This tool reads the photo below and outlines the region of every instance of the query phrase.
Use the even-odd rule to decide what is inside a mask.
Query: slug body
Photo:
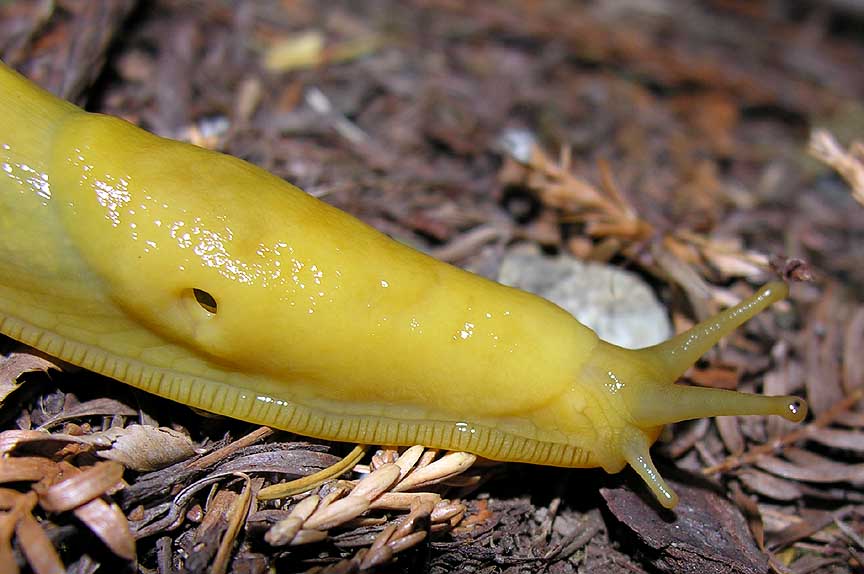
[[[677,500],[651,463],[649,448],[666,422],[723,414],[777,414],[796,421],[804,417],[805,404],[794,397],[768,397],[673,385],[674,381],[723,335],[787,293],[784,284],[770,284],[748,300],[666,343],[633,352],[607,344],[562,309],[536,296],[491,282],[408,248],[278,178],[235,158],[155,136],[117,118],[87,113],[50,95],[0,64],[0,332],[74,364],[198,408],[315,437],[371,444],[416,444],[469,451],[493,459],[575,467],[601,466],[611,473],[631,464],[666,507]]]

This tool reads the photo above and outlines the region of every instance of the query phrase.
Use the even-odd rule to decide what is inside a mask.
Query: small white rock
[[[672,335],[672,328],[665,308],[659,303],[650,287],[635,274],[615,267],[594,263],[584,263],[570,256],[548,257],[538,253],[515,250],[504,257],[499,272],[498,282],[537,294],[564,308],[584,324],[596,332],[602,340],[627,348],[641,348],[664,341]]]

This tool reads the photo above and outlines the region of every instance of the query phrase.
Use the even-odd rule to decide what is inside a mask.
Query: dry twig
[[[852,194],[856,201],[864,206],[864,142],[854,141],[845,151],[829,131],[822,129],[815,129],[810,136],[809,151],[810,155],[828,165],[844,178],[851,188]]]

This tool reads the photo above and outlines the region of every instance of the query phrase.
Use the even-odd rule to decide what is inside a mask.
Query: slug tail
[[[772,304],[788,296],[788,286],[781,282],[772,282],[764,286],[751,297],[703,322],[667,341],[640,351],[658,358],[667,374],[668,380],[676,380],[703,355],[722,338]]]
[[[0,63],[0,142],[0,163],[15,167],[22,163],[29,169],[28,176],[37,171],[46,171],[47,167],[42,163],[46,149],[59,122],[68,115],[80,111],[75,106],[58,98],[32,83],[15,71]],[[8,167],[4,166],[8,174],[12,175]]]
[[[655,466],[651,458],[649,449],[650,445],[644,434],[640,432],[634,432],[622,442],[622,454],[627,462],[645,482],[662,506],[668,509],[672,509],[678,504],[678,496],[663,478]]]

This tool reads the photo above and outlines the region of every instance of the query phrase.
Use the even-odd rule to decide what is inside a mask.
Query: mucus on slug
[[[766,285],[751,298],[662,344],[631,351],[604,342],[562,309],[538,297],[494,283],[410,249],[263,170],[235,158],[155,136],[117,118],[88,113],[53,97],[3,65],[0,69],[0,164],[9,167],[0,172],[0,332],[59,358],[190,406],[311,436],[370,444],[417,444],[468,451],[493,459],[572,467],[600,466],[612,473],[632,465],[666,507],[677,500],[652,464],[649,448],[667,422],[724,414],[774,414],[801,421],[807,408],[795,397],[770,397],[675,385],[675,380],[723,336],[788,293],[782,282]]]

